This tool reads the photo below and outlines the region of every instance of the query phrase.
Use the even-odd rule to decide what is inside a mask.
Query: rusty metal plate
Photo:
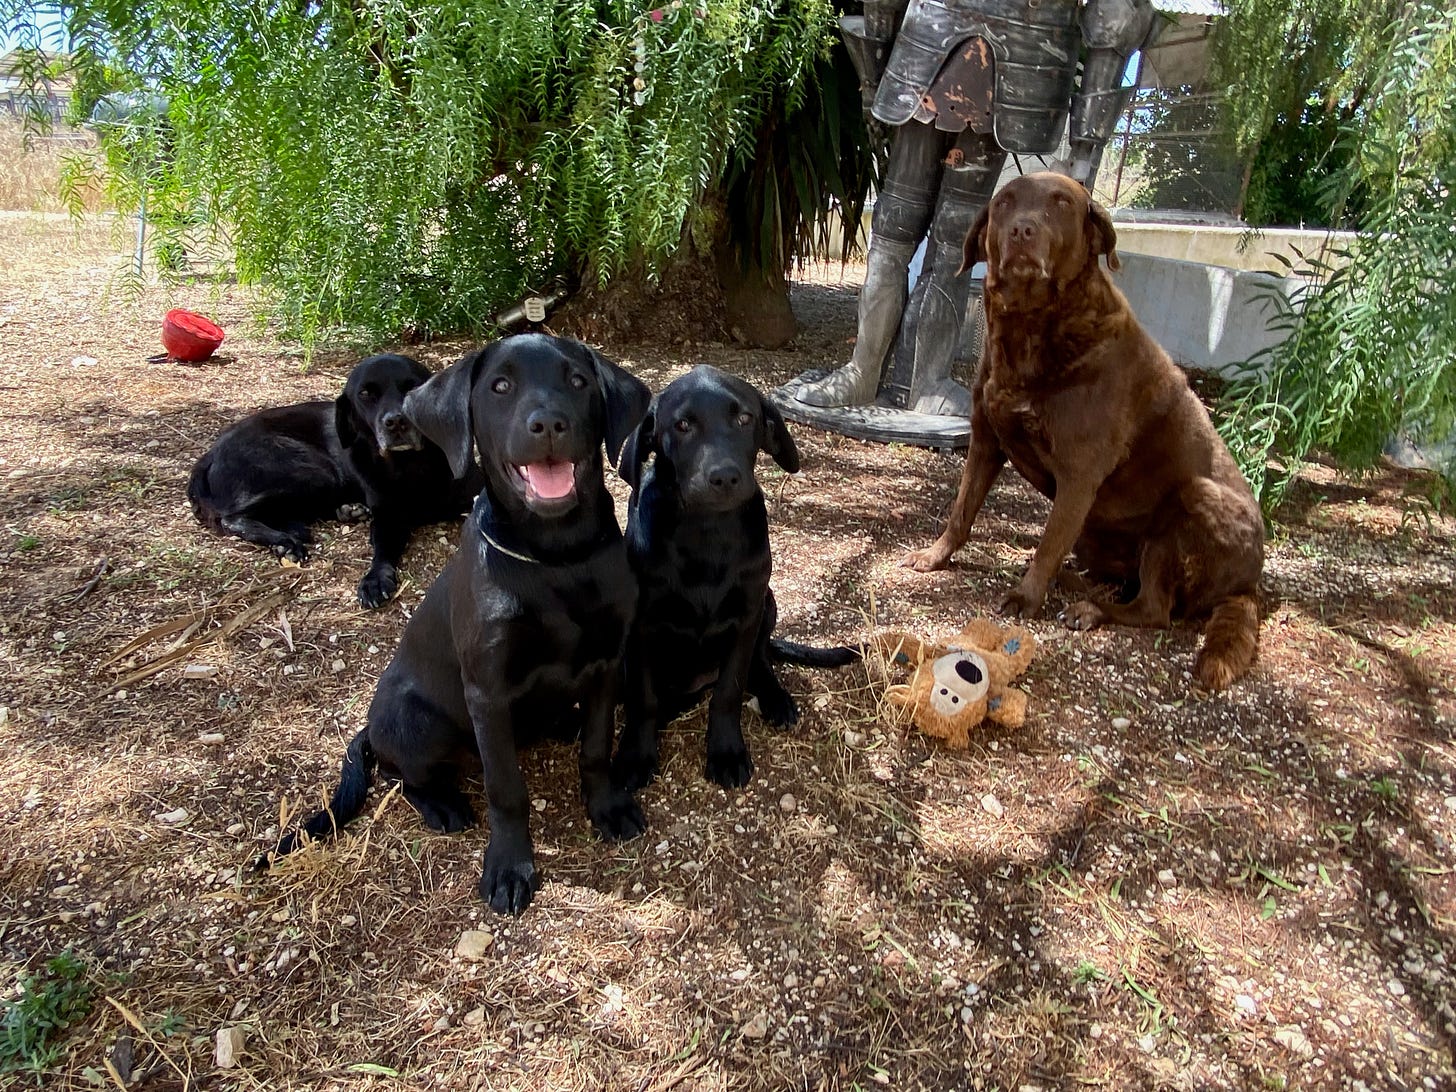
[[[967,130],[978,133],[990,133],[992,129],[995,71],[994,55],[984,38],[972,37],[961,43],[949,56],[922,99],[923,108],[935,116],[935,128],[948,132],[961,132]]]

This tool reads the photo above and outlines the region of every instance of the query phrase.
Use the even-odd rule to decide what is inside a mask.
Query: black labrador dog
[[[778,611],[769,583],[772,568],[766,502],[754,472],[757,453],[766,451],[785,472],[799,471],[799,453],[779,411],[748,382],[701,364],[661,391],[624,449],[620,473],[633,489],[628,518],[628,551],[641,590],[626,659],[626,719],[613,769],[614,780],[629,792],[648,784],[658,771],[658,734],[671,720],[692,708],[711,687],[706,740],[706,777],[727,789],[746,784],[754,769],[740,726],[745,692],[757,698],[762,719],[776,727],[796,723],[798,707],[774,674],[773,661],[835,667],[859,659],[859,652],[845,647],[820,649],[771,638]]]
[[[467,511],[481,481],[477,470],[457,479],[439,447],[425,439],[402,411],[405,395],[430,379],[430,371],[412,358],[392,353],[367,357],[353,368],[342,393],[335,402],[315,401],[260,411],[227,428],[195,465],[186,490],[195,516],[207,527],[271,548],[278,556],[300,563],[306,560],[311,536],[308,525],[324,519],[350,520],[371,513],[372,563],[358,586],[358,599],[365,608],[376,608],[394,596],[398,587],[397,568],[414,530],[423,525],[456,518]]]
[[[458,784],[463,760],[473,752],[483,767],[490,829],[479,893],[498,912],[522,913],[538,885],[528,824],[528,794],[516,753],[518,745],[548,734],[580,735],[580,778],[588,817],[604,838],[621,841],[644,831],[645,818],[629,793],[611,785],[609,769],[620,663],[638,593],[613,503],[604,483],[602,447],[616,453],[647,407],[651,393],[640,381],[578,342],[535,333],[502,340],[463,359],[409,395],[404,408],[423,433],[442,447],[457,474],[469,470],[473,434],[486,480],[454,554],[406,626],[399,648],[379,681],[364,729],[350,743],[330,807],[303,825],[308,837],[324,837],[360,813],[375,766],[395,780],[428,827],[446,833],[474,825],[473,809]],[[300,838],[290,833],[274,853],[293,850]]]

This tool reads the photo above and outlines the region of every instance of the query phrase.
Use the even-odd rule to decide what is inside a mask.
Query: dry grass
[[[65,210],[60,198],[60,183],[65,157],[86,153],[95,145],[90,133],[61,130],[53,136],[32,136],[28,142],[20,122],[0,116],[0,210],[34,212],[59,212]],[[84,204],[88,211],[97,212],[103,205],[102,194],[92,185],[85,192]]]
[[[329,527],[308,567],[280,573],[272,557],[198,528],[181,495],[189,465],[224,423],[257,406],[333,393],[351,361],[341,352],[307,373],[235,288],[152,290],[135,306],[108,289],[118,264],[106,235],[15,218],[0,221],[0,256],[15,270],[0,289],[0,417],[0,705],[0,967],[7,983],[67,947],[86,960],[99,999],[43,1080],[48,1089],[115,1087],[107,1062],[145,1088],[920,1088],[1446,1088],[1453,1082],[1456,776],[1452,731],[1456,630],[1449,521],[1411,521],[1401,474],[1353,484],[1317,467],[1290,500],[1270,553],[1260,663],[1229,695],[1190,691],[1194,631],[1073,633],[1039,620],[1026,727],[986,730],[967,753],[951,753],[897,726],[881,705],[883,667],[786,674],[805,714],[793,733],[773,733],[746,715],[757,775],[743,791],[727,794],[702,779],[702,713],[680,721],[664,738],[663,777],[641,795],[651,830],[626,846],[597,842],[582,813],[572,750],[548,745],[525,755],[543,889],[522,920],[495,919],[474,894],[485,830],[447,838],[426,832],[398,796],[381,791],[348,836],[256,877],[246,867],[291,815],[321,801],[407,616],[448,554],[453,528],[430,530],[410,550],[401,598],[377,614],[357,611],[352,590],[369,554],[364,528]],[[1014,580],[1045,520],[1046,503],[1008,476],[951,571],[926,577],[896,567],[903,550],[932,538],[955,489],[956,457],[861,444],[799,428],[803,473],[767,471],[783,629],[800,640],[850,639],[877,624],[948,636]],[[701,358],[770,385],[845,355],[855,289],[821,273],[795,290],[805,329],[794,352],[749,354],[714,344],[675,354],[632,344],[605,347],[656,386]],[[148,364],[162,310],[173,302],[209,311],[229,330],[228,360],[193,369]],[[213,1068],[214,1035],[236,1025],[247,1037],[240,1067]],[[482,961],[458,958],[455,943],[471,928],[494,936]],[[188,652],[146,679],[118,680],[176,646]],[[462,347],[436,344],[420,354],[439,366]],[[205,679],[182,679],[186,661],[217,668]],[[139,635],[153,639],[103,667]]]

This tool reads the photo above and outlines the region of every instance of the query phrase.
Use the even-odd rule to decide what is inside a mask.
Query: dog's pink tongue
[[[569,495],[574,489],[574,464],[570,462],[559,462],[555,463],[541,462],[522,467],[523,475],[533,491],[539,496],[545,499],[557,499]]]

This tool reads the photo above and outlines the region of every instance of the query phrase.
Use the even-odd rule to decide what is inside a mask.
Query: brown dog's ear
[[[618,465],[626,441],[646,413],[652,398],[651,390],[642,382],[615,363],[583,344],[581,348],[589,355],[605,404],[604,440],[609,462]]]
[[[1120,269],[1121,264],[1115,250],[1117,236],[1111,217],[1107,210],[1097,202],[1089,202],[1088,222],[1089,245],[1093,255],[1106,254],[1109,269],[1116,271]]]
[[[958,276],[963,275],[977,263],[986,259],[985,233],[988,227],[990,205],[989,201],[982,209],[968,231],[964,243],[963,260],[956,274]]]
[[[442,449],[457,480],[463,478],[471,465],[473,456],[473,441],[471,403],[472,388],[481,363],[493,347],[488,347],[467,355],[421,385],[406,392],[403,404],[404,413],[426,438]]]
[[[768,399],[760,397],[763,432],[759,447],[771,456],[778,465],[788,473],[797,473],[800,468],[800,459],[796,445],[778,408]]]
[[[656,400],[654,400],[646,414],[637,425],[623,446],[617,468],[619,475],[635,494],[640,485],[642,470],[656,446]]]

